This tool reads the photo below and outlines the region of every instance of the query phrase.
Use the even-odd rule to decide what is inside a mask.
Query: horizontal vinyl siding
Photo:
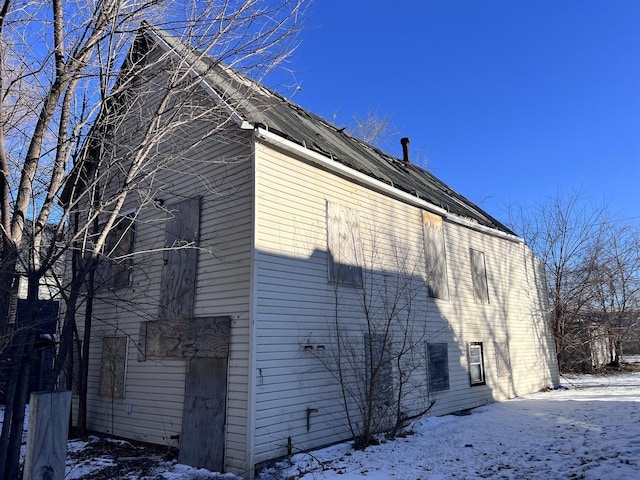
[[[199,178],[184,172],[160,172],[155,181],[163,187],[162,202],[169,206],[186,197],[201,196],[200,235],[195,303],[195,315],[203,317],[228,315],[232,317],[228,370],[225,464],[228,470],[244,474],[247,470],[247,431],[249,356],[249,288],[252,221],[251,222],[252,170],[250,146],[218,142],[212,137],[208,144],[200,146]],[[176,446],[181,429],[186,363],[184,359],[148,358],[143,362],[138,361],[137,345],[141,321],[157,321],[163,253],[157,252],[135,257],[132,288],[117,290],[118,299],[111,294],[101,294],[95,305],[95,312],[90,371],[89,398],[89,428],[143,441]],[[130,339],[124,399],[112,399],[98,396],[102,336],[126,335]],[[142,212],[141,222],[136,227],[135,251],[152,250],[164,243],[164,223],[158,221],[161,211],[149,209]],[[229,159],[239,159],[232,162],[224,162]]]
[[[247,435],[249,356],[249,300],[251,240],[252,226],[251,200],[253,185],[250,179],[252,168],[251,161],[245,161],[233,168],[224,170],[225,185],[228,189],[206,197],[201,224],[201,232],[206,232],[211,249],[211,253],[199,256],[199,271],[196,294],[196,316],[232,315],[227,388],[227,406],[225,458],[225,469],[242,475],[247,471],[248,461],[247,452],[249,441]],[[249,146],[228,153],[229,157],[248,155]]]
[[[527,247],[523,245],[522,254],[525,263],[526,271],[525,275],[526,283],[523,287],[521,304],[522,308],[521,317],[523,321],[511,326],[513,336],[524,346],[513,353],[518,371],[514,373],[514,387],[518,395],[543,388],[550,385],[559,386],[559,375],[557,363],[549,365],[548,358],[556,356],[551,324],[551,309],[542,261]],[[525,343],[531,338],[536,339],[539,345],[538,349],[524,348]],[[526,374],[531,371],[540,371],[540,378]]]
[[[541,312],[535,318],[528,307],[531,302],[530,297],[539,294],[527,280],[527,272],[523,253],[526,247],[521,244],[483,234],[458,225],[446,223],[446,237],[451,298],[449,302],[438,301],[442,313],[451,323],[456,344],[449,356],[451,390],[437,393],[433,414],[442,414],[532,392],[553,384],[554,354],[549,351],[548,336],[547,311]],[[484,251],[485,258],[489,296],[489,304],[478,303],[474,298],[469,248]],[[468,362],[466,347],[468,342],[482,342],[486,385],[469,387]],[[497,377],[495,342],[508,343],[511,375],[502,377]]]
[[[419,283],[425,274],[421,210],[362,187],[263,145],[258,145],[256,188],[256,290],[255,294],[256,352],[255,419],[254,459],[256,463],[286,454],[287,439],[291,436],[294,452],[345,439],[349,436],[338,383],[328,369],[336,296],[334,286],[328,282],[326,220],[326,201],[356,210],[359,220],[361,241],[368,251],[380,251],[380,260],[366,259],[378,275],[394,271],[396,261],[407,255],[414,280]],[[412,301],[413,325],[426,331],[430,342],[448,342],[450,390],[430,394],[436,400],[432,414],[442,414],[473,407],[535,390],[549,383],[549,356],[539,354],[539,341],[534,334],[534,323],[540,335],[544,332],[545,315],[541,313],[534,321],[531,317],[532,287],[524,262],[524,246],[520,243],[489,235],[444,220],[449,299],[429,299],[424,291]],[[341,286],[339,290],[339,312],[355,339],[361,337],[363,316],[358,289]],[[482,304],[475,301],[471,272],[470,247],[484,252],[489,292],[489,304]],[[486,385],[469,387],[466,342],[483,342]],[[494,341],[509,343],[512,374],[507,377],[497,377]],[[539,361],[538,370],[530,370],[533,357]],[[309,427],[307,431],[307,409],[312,409]],[[401,254],[394,254],[394,245],[400,248]]]
[[[258,252],[258,285],[256,314],[257,332],[257,362],[255,458],[257,462],[285,453],[286,439],[291,436],[295,451],[333,442],[349,436],[337,381],[322,362],[331,363],[329,359],[320,357],[330,355],[332,310],[335,300],[334,286],[327,282],[326,200],[355,208],[363,224],[370,226],[370,231],[360,230],[362,241],[388,253],[391,244],[408,245],[417,264],[416,274],[422,274],[423,264],[421,215],[419,210],[367,191],[335,176],[298,162],[284,159],[276,152],[265,150],[258,165],[258,195],[256,243]],[[351,318],[354,327],[362,335],[359,324],[363,319],[357,290],[346,287],[340,292],[340,308],[345,319]],[[434,317],[433,325],[438,324],[436,303],[423,297],[418,303],[422,315]],[[310,414],[310,428],[307,432],[307,409],[318,410]],[[312,351],[303,349],[306,344],[314,346]],[[320,345],[328,349],[324,351],[316,349]]]

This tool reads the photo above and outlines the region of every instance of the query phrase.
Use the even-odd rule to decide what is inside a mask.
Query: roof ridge
[[[149,29],[185,61],[190,64],[219,99],[223,102],[243,120],[254,126],[263,126],[280,136],[388,184],[399,190],[415,195],[451,213],[471,220],[481,225],[499,230],[510,235],[516,235],[510,229],[424,168],[404,161],[362,140],[327,120],[245,74],[206,53],[187,44],[177,37],[144,21],[141,30]],[[207,64],[204,68],[200,63]]]

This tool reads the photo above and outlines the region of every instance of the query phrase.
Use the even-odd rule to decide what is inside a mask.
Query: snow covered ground
[[[563,378],[563,387],[559,390],[538,393],[501,403],[491,404],[474,410],[467,416],[428,417],[413,425],[413,434],[356,452],[346,443],[305,454],[294,455],[291,463],[262,473],[263,480],[286,477],[307,480],[399,479],[416,480],[497,478],[504,479],[640,479],[640,372],[601,376],[571,376]],[[116,474],[117,466],[129,460],[121,455],[102,455],[80,461],[70,459],[67,463],[67,478],[113,478],[169,480],[236,478],[232,475],[215,474],[162,460],[160,456],[147,458],[154,466],[141,476]],[[87,448],[83,442],[69,442],[69,451]],[[113,476],[91,476],[105,468],[112,468]]]
[[[413,435],[359,451],[353,451],[347,443],[306,454],[296,455],[286,474],[298,476],[304,480],[399,479],[496,479],[635,479],[640,478],[640,372],[607,376],[572,376],[563,378],[563,389],[535,394],[501,403],[495,403],[476,409],[468,416],[448,416],[427,418],[415,423]]]

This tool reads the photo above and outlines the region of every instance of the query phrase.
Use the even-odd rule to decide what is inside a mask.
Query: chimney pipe
[[[407,137],[402,137],[400,141],[402,146],[403,152],[403,161],[408,164],[410,163],[409,148],[410,139]]]

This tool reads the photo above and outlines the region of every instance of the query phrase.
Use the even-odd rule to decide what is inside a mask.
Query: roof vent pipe
[[[409,147],[410,139],[407,137],[403,137],[400,141],[402,146],[403,152],[403,162],[407,163],[408,165],[410,162]]]

